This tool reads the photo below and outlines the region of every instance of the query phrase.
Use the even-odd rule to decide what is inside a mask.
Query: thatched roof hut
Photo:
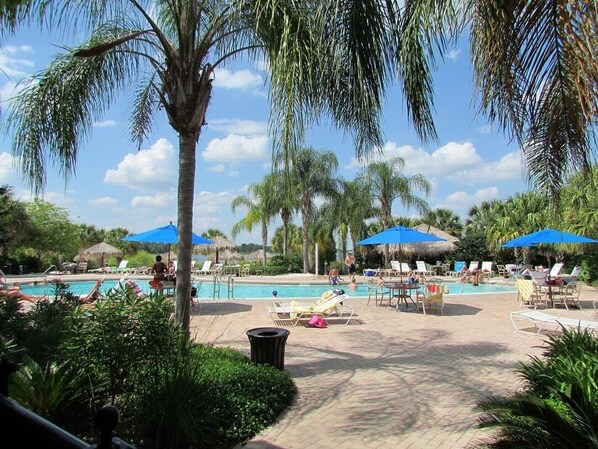
[[[450,252],[456,249],[456,244],[459,240],[459,239],[433,226],[426,224],[420,224],[412,228],[422,232],[431,234],[444,239],[446,241],[423,242],[412,244],[402,244],[399,249],[399,244],[391,244],[389,250],[391,254],[398,254],[400,249],[401,255],[412,256],[418,256],[423,258],[436,256]],[[379,248],[383,251],[384,246],[380,244]]]

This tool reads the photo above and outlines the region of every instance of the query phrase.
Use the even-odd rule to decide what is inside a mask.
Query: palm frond
[[[593,0],[578,0],[570,2],[534,0],[530,1],[498,2],[475,1],[472,12],[471,50],[473,56],[476,80],[481,93],[481,106],[501,128],[515,136],[524,150],[530,181],[555,197],[570,171],[588,168],[592,150],[590,144],[594,137],[597,115],[598,64],[595,53],[598,43],[597,6]]]
[[[126,86],[126,81],[137,75],[140,54],[130,51],[112,51],[93,58],[79,58],[74,55],[80,49],[75,49],[69,53],[58,56],[45,71],[36,77],[36,82],[29,85],[14,101],[6,125],[14,130],[13,153],[20,157],[22,170],[35,191],[43,190],[46,180],[46,171],[47,161],[56,165],[66,181],[74,173],[76,161],[81,144],[91,130],[93,122],[100,117],[113,100],[118,89]],[[131,30],[125,31],[113,25],[105,25],[81,48],[93,47],[107,41],[111,41],[118,35],[128,34]],[[131,41],[121,45],[132,50],[136,44]]]

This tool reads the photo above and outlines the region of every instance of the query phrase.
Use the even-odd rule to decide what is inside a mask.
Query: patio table
[[[417,289],[419,291],[420,285],[416,283],[412,284],[399,283],[395,283],[395,284],[388,286],[390,297],[391,302],[393,298],[397,298],[397,303],[395,309],[397,312],[401,303],[404,303],[405,311],[409,311],[409,306],[408,299],[415,307],[417,310],[417,302],[413,298],[412,294],[415,292],[417,295]]]

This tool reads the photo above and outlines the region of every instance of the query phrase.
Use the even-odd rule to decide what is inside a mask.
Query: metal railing
[[[99,410],[95,417],[94,423],[99,432],[99,443],[91,445],[82,440],[56,425],[29,410],[7,397],[9,376],[16,371],[18,365],[14,363],[2,358],[0,362],[0,428],[0,448],[21,449],[37,448],[52,449],[135,449],[131,445],[113,436],[114,431],[119,421],[118,410],[112,406],[105,406]]]

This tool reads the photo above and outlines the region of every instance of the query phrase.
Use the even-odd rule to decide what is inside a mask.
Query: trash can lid
[[[249,336],[261,338],[265,338],[269,337],[289,335],[290,331],[286,329],[282,328],[270,327],[263,327],[259,328],[249,329],[246,333]]]

